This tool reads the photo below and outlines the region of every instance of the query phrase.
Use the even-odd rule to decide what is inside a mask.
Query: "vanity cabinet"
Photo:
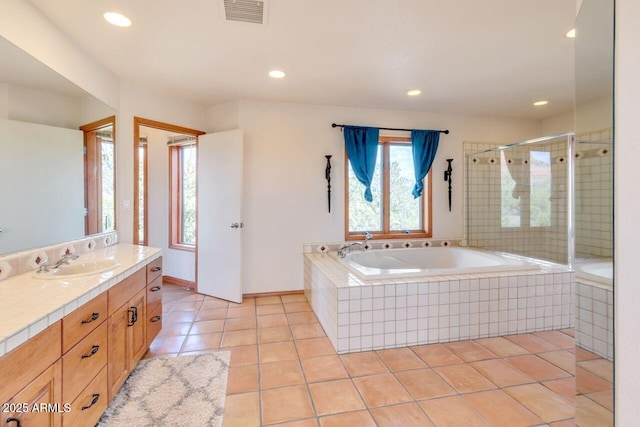
[[[62,372],[60,359],[61,355],[61,321],[58,321],[31,339],[4,356],[0,360],[0,426],[5,427],[55,426],[60,427],[62,420]],[[42,407],[59,410],[38,411]],[[26,365],[30,369],[23,369]]]
[[[145,353],[151,342],[159,332],[162,324],[162,294],[161,273],[162,257],[139,270],[88,302],[15,349],[0,358],[0,427],[84,427],[96,424],[117,392]]]
[[[109,401],[114,397],[146,350],[145,322],[146,316],[146,269],[141,269],[112,288],[108,292],[108,375]]]

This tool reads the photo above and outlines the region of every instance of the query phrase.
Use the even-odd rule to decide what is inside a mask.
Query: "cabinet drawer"
[[[146,344],[148,348],[151,343],[156,337],[159,333],[162,327],[162,305],[160,302],[152,311],[148,312],[147,327],[147,342]]]
[[[162,298],[162,279],[160,276],[147,286],[147,306],[149,311],[153,311],[156,305],[161,302]]]
[[[0,404],[6,402],[27,384],[34,380],[41,373],[59,359],[61,355],[61,322],[58,321],[36,336],[0,358]]]
[[[150,283],[162,275],[162,257],[160,257],[148,264],[146,268],[147,274],[146,279],[146,283]]]
[[[66,402],[72,402],[77,396],[96,375],[107,364],[107,322],[103,323],[62,357],[63,369],[63,400]]]
[[[106,365],[78,396],[71,404],[71,410],[63,415],[63,427],[79,427],[94,426],[106,409],[108,404],[107,368]]]
[[[142,268],[112,288],[108,292],[108,312],[110,316],[123,305],[131,299],[141,290],[146,286],[146,270]]]
[[[85,304],[75,311],[63,318],[62,327],[63,334],[62,343],[62,352],[65,353],[69,350],[104,321],[107,317],[107,293],[104,293]]]

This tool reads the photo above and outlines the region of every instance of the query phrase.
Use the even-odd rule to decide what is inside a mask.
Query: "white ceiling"
[[[574,94],[574,41],[563,36],[575,24],[576,0],[270,0],[267,6],[267,25],[226,22],[220,0],[113,0],[107,1],[66,0],[62,1],[29,0],[44,14],[101,64],[122,79],[206,106],[237,99],[252,99],[413,110],[463,114],[478,114],[539,119],[572,110]],[[112,27],[101,16],[107,10],[120,11],[133,20],[133,26],[127,29]],[[270,79],[266,73],[273,68],[285,69],[287,77],[281,80]],[[549,100],[547,107],[535,108],[530,103],[541,98]],[[422,96],[407,98],[405,91],[420,87]]]

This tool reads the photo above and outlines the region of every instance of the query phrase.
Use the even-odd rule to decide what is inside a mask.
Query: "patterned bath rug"
[[[169,426],[174,427],[221,426],[222,424],[230,357],[230,352],[212,352],[193,356],[163,357],[142,360],[116,395],[97,425],[99,427],[160,427]]]

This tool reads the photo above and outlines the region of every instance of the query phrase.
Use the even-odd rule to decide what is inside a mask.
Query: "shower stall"
[[[574,223],[573,219],[574,193],[574,146],[572,133],[553,136],[540,138],[504,146],[474,143],[465,143],[466,178],[466,242],[470,246],[505,252],[566,265],[574,267]]]
[[[577,135],[565,134],[546,137],[500,146],[489,143],[465,142],[465,243],[470,246],[509,253],[567,266],[575,272],[575,333],[577,345],[612,361],[613,355],[613,293],[612,282],[613,174],[612,129],[605,129]]]

